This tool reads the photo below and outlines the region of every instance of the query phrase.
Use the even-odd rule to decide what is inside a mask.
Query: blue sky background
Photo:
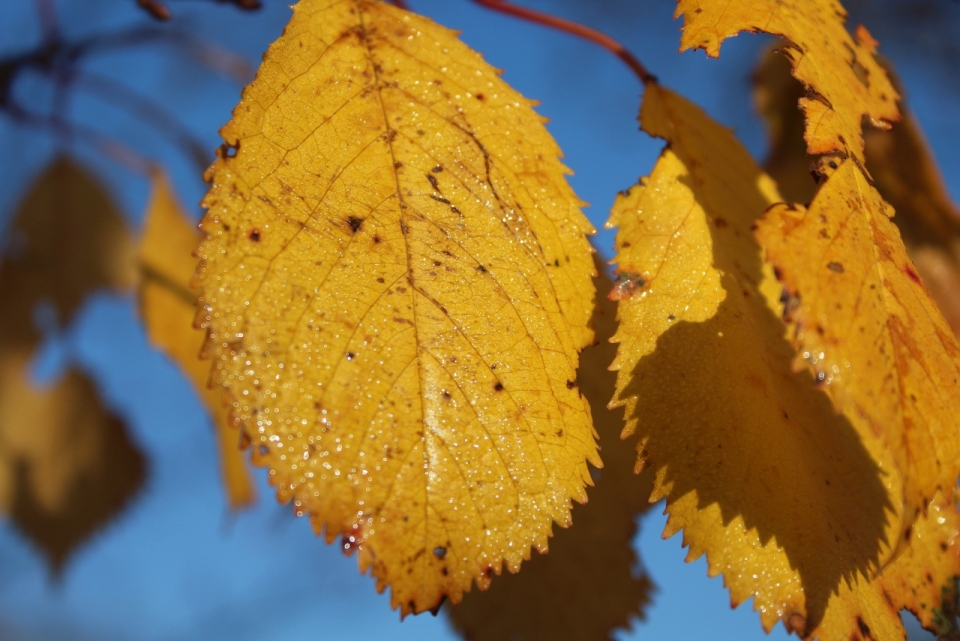
[[[131,434],[151,462],[147,484],[128,510],[76,552],[60,582],[52,582],[43,558],[9,523],[0,522],[0,639],[18,641],[55,639],[112,641],[143,640],[457,639],[443,615],[400,618],[350,559],[313,536],[311,528],[276,503],[260,475],[260,500],[254,509],[235,515],[227,512],[218,478],[212,431],[191,389],[171,363],[148,347],[131,296],[95,295],[68,326],[50,336],[36,359],[36,376],[50,380],[68,361],[92,373],[109,404],[128,421]],[[409,0],[412,8],[462,32],[462,38],[505,71],[505,79],[529,97],[538,99],[575,175],[570,180],[579,195],[592,204],[586,214],[601,229],[616,193],[650,170],[663,145],[637,130],[640,84],[618,60],[588,43],[481,9],[464,0]],[[755,156],[762,159],[766,142],[750,98],[750,74],[769,38],[744,35],[725,42],[720,60],[708,60],[702,52],[678,54],[679,33],[672,0],[603,3],[586,0],[528,0],[525,4],[596,25],[624,41],[664,83],[691,98],[735,131]],[[720,579],[707,579],[703,560],[685,566],[679,537],[661,541],[664,518],[656,506],[642,521],[637,543],[642,561],[659,588],[645,621],[618,639],[766,639],[749,604],[732,611]],[[156,44],[92,57],[86,67],[119,80],[164,105],[211,151],[221,143],[217,133],[239,98],[239,86]],[[956,118],[957,82],[944,82],[945,64],[932,64],[916,44],[903,39],[881,49],[898,65],[910,98],[954,193],[960,193],[960,125]],[[170,0],[177,18],[169,28],[184,28],[241,55],[255,66],[267,44],[278,36],[290,14],[285,2],[266,0],[264,10],[253,15],[201,0]],[[175,145],[128,114],[86,94],[75,93],[71,104],[74,119],[103,128],[168,168],[183,203],[198,203],[205,189],[196,172]],[[0,114],[0,230],[5,227],[29,184],[59,148],[49,135],[18,128]],[[58,0],[62,29],[71,38],[151,21],[129,0]],[[145,177],[126,170],[81,145],[71,149],[100,175],[135,228],[139,229],[148,189]],[[41,33],[31,0],[0,1],[0,57],[37,46]],[[36,74],[19,79],[15,95],[45,111],[52,95],[48,79]],[[596,246],[608,257],[613,233],[600,232]],[[779,626],[770,638],[786,638]],[[960,8],[946,8],[960,20]]]

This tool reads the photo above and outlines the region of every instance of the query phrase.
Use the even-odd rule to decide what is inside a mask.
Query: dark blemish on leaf
[[[449,572],[448,568],[447,567],[443,567],[441,570],[441,574],[444,576],[448,576]]]
[[[394,164],[394,170],[398,170],[402,169],[404,165],[401,161],[395,161]]]
[[[352,352],[346,352],[345,357],[346,355],[347,360],[348,360],[352,361],[355,357],[356,355]]]
[[[905,541],[909,541],[911,537],[912,533],[912,524],[905,529],[904,534],[904,539]]]
[[[727,221],[723,218],[718,216],[713,218],[716,228],[721,229],[726,228],[728,225]]]
[[[910,265],[905,265],[904,271],[910,279],[914,281],[917,285],[923,285],[919,275],[917,273]]]
[[[858,615],[857,620],[858,627],[861,633],[868,636],[870,635],[870,630],[866,623]]]
[[[373,238],[374,243],[378,243],[382,242],[382,239],[377,235],[376,234]]]
[[[491,371],[492,370],[496,370],[497,368],[497,364],[495,363],[490,366]]]
[[[445,547],[439,546],[434,549],[433,553],[437,558],[442,560],[445,558],[447,551]]]
[[[219,147],[218,151],[218,155],[222,158],[235,158],[240,146],[239,140],[237,143],[232,145],[225,142]]]
[[[386,281],[381,277],[379,277],[375,280],[379,283],[383,283]]]
[[[572,389],[576,387],[577,387],[577,383],[574,381],[568,380],[567,382],[566,380],[566,385],[567,389]]]
[[[827,264],[827,268],[836,273],[840,273],[841,275],[845,271],[843,266],[840,262],[832,261]]]
[[[836,161],[832,159],[830,159],[827,163],[828,166],[832,169],[837,169],[838,165]]]
[[[667,319],[669,323],[670,322],[674,321],[676,317],[675,316],[674,314],[669,314]]]
[[[941,550],[945,552],[948,548],[948,546],[945,542],[941,542],[940,545]]]
[[[423,130],[419,129],[415,131],[418,136],[424,136],[425,134]]]
[[[440,173],[443,171],[443,167],[439,165],[435,167],[432,170],[433,173]]]
[[[415,601],[411,600],[408,603],[408,608],[412,611],[416,612],[416,606]]]
[[[934,580],[931,574],[928,572],[926,575],[926,579],[928,583],[932,583],[935,581]]]
[[[433,262],[433,266],[436,267],[440,266],[443,264],[439,261],[434,260]]]
[[[258,229],[253,229],[249,232],[248,237],[252,242],[259,242],[261,237]]]
[[[438,616],[441,609],[447,598],[447,594],[443,594],[437,604],[429,610],[434,617]]]
[[[445,198],[441,196],[433,195],[429,196],[434,200],[447,205],[451,205],[450,201]]]
[[[555,267],[559,267],[560,264],[558,259],[555,259],[554,264]]]
[[[488,270],[481,264],[482,265],[478,265],[477,270],[481,272],[482,273],[487,273]]]
[[[451,208],[451,212],[456,214],[461,215],[462,213],[456,206],[452,205],[449,207]]]
[[[363,219],[351,216],[349,217],[347,222],[353,233],[357,233],[360,229],[363,223]]]
[[[486,99],[484,94],[480,93],[476,94],[476,99],[482,102],[484,102]]]
[[[617,301],[629,299],[638,290],[643,288],[647,283],[639,273],[621,272],[617,274],[617,278],[611,291],[608,296],[609,300]]]
[[[440,191],[437,180],[434,176],[430,174],[426,174],[427,179],[435,190]]]
[[[498,381],[494,386],[495,391],[501,391],[505,388],[504,387],[502,383]]]
[[[271,202],[269,198],[266,196],[262,195],[258,195],[258,198],[262,201],[269,204]]]
[[[446,390],[442,390],[442,395],[445,400],[451,400],[451,394]]]

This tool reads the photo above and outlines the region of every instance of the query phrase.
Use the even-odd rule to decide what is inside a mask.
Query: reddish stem
[[[406,10],[410,10],[405,0],[390,0],[391,3],[400,8]]]
[[[657,80],[632,53],[617,41],[603,33],[575,22],[537,11],[514,5],[504,0],[472,0],[478,4],[497,11],[570,33],[598,44],[613,53],[629,66],[643,84],[655,84]]]

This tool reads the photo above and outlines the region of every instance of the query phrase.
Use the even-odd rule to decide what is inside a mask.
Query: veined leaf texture
[[[534,546],[545,552],[553,523],[569,525],[571,499],[584,501],[588,462],[600,465],[588,406],[576,386],[577,353],[593,340],[593,263],[586,235],[593,231],[566,181],[558,149],[529,103],[499,79],[497,72],[443,27],[382,2],[302,0],[225,128],[223,152],[209,172],[198,280],[214,380],[228,390],[253,446],[254,461],[267,466],[279,497],[310,517],[317,532],[357,553],[361,569],[372,571],[379,589],[391,586],[392,604],[406,614],[437,608],[446,596],[456,603],[474,581],[483,587],[505,566],[515,572]]]

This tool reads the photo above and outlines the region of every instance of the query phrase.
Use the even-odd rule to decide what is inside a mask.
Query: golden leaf
[[[866,129],[865,134],[867,167],[881,196],[894,207],[897,213],[893,220],[900,232],[908,254],[921,278],[956,336],[960,336],[960,211],[947,192],[935,160],[918,122],[901,100],[902,120],[890,130]],[[788,61],[771,50],[764,58],[754,77],[756,82],[755,99],[768,127],[771,149],[763,168],[777,181],[781,192],[789,202],[810,202],[817,186],[811,175],[811,163],[802,140],[803,119],[795,105],[803,94],[802,85],[790,77]],[[898,88],[899,83],[888,61],[880,57],[880,62]]]
[[[357,555],[362,571],[371,570],[380,590],[392,586],[392,604],[405,614],[435,609],[447,595],[456,603],[474,580],[483,588],[504,564],[514,572],[534,547],[545,551],[553,522],[568,525],[571,499],[584,500],[588,461],[599,464],[587,405],[574,385],[579,350],[590,342],[593,296],[591,250],[585,236],[593,231],[565,179],[558,148],[527,101],[506,85],[480,57],[435,23],[381,2],[301,0],[283,36],[272,47],[222,135],[227,143],[210,172],[198,282],[202,287],[202,325],[208,329],[207,353],[214,359],[214,380],[228,388],[254,445],[254,461],[268,466],[280,500],[292,500],[297,514],[309,514],[315,529]]]
[[[48,389],[37,389],[28,380],[29,353],[24,349],[0,354],[0,511],[8,514],[16,524],[47,556],[55,572],[59,572],[70,554],[79,544],[112,519],[131,499],[143,484],[145,476],[145,460],[138,448],[128,437],[124,424],[102,406],[95,388],[86,375],[72,370]]]
[[[140,310],[151,342],[169,355],[189,378],[209,413],[216,433],[221,465],[221,474],[230,507],[238,510],[255,502],[255,490],[244,456],[238,445],[239,432],[233,424],[221,390],[208,387],[209,365],[198,358],[206,335],[193,327],[196,294],[188,287],[197,265],[192,253],[200,242],[201,234],[190,222],[177,200],[165,175],[159,172],[153,176],[153,192],[148,206],[140,249],[141,278],[138,290]]]
[[[896,103],[898,94],[873,55],[877,45],[863,26],[857,29],[855,42],[845,27],[846,12],[838,0],[679,0],[676,14],[685,16],[680,49],[703,48],[711,57],[717,57],[723,40],[742,31],[762,31],[783,37],[787,40],[784,51],[794,67],[793,74],[811,91],[799,102],[807,120],[806,138],[808,154],[851,154],[862,166],[864,161],[861,122],[865,116],[880,128],[899,118]]]
[[[597,471],[596,486],[588,491],[589,503],[573,508],[574,526],[555,533],[548,555],[534,557],[521,573],[502,577],[487,590],[465,595],[464,601],[448,610],[455,627],[473,641],[512,639],[555,639],[593,641],[610,638],[614,629],[628,626],[633,617],[642,618],[654,587],[646,572],[636,574],[637,559],[633,549],[637,516],[649,508],[652,474],[634,475],[633,468],[636,457],[634,446],[618,437],[622,428],[622,411],[603,408],[614,391],[616,375],[607,369],[617,348],[608,341],[615,329],[616,304],[600,299],[595,319],[598,344],[584,349],[578,372],[578,386],[592,407],[604,463],[603,471]],[[603,274],[594,280],[599,291],[609,291],[612,282]]]
[[[779,200],[771,179],[762,172],[729,131],[713,122],[701,110],[664,88],[648,86],[640,118],[645,131],[669,141],[650,177],[616,200],[610,225],[619,224],[617,239],[618,278],[610,297],[619,300],[617,391],[612,406],[626,406],[626,434],[638,435],[639,467],[654,467],[654,500],[666,498],[669,517],[665,537],[682,530],[689,561],[706,553],[710,575],[722,574],[735,606],[751,597],[768,632],[777,621],[806,638],[845,639],[864,634],[861,625],[883,632],[877,639],[904,638],[897,612],[902,605],[883,607],[883,581],[893,563],[902,565],[912,546],[893,562],[891,548],[899,533],[901,476],[884,443],[856,411],[839,416],[806,370],[792,371],[794,354],[780,321],[780,287],[750,230],[766,207]],[[939,581],[957,566],[953,537],[948,552],[930,556]]]
[[[770,209],[758,226],[757,237],[766,250],[766,259],[777,268],[788,301],[783,316],[790,322],[799,365],[807,364],[841,411],[862,416],[874,433],[884,438],[903,475],[906,506],[904,527],[907,531],[915,511],[923,508],[939,488],[948,491],[956,484],[960,462],[960,436],[957,423],[960,416],[960,346],[923,285],[890,218],[894,213],[852,160],[840,163],[821,185],[809,208],[780,204]]]
[[[129,287],[134,281],[133,247],[127,225],[102,185],[90,174],[69,158],[61,157],[51,163],[34,184],[20,206],[7,236],[5,255],[0,266],[0,300],[4,300],[4,310],[0,317],[0,343],[9,346],[34,346],[40,338],[34,327],[33,317],[37,303],[44,301],[52,303],[59,315],[59,323],[66,323],[90,292],[103,287],[122,289]]]

